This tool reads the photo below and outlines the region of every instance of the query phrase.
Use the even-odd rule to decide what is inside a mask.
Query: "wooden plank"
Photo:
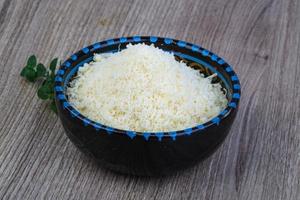
[[[92,0],[85,1],[75,0],[27,0],[0,0],[0,189],[0,199],[229,199],[287,199],[294,200],[300,197],[300,139],[299,135],[300,129],[300,2],[296,0],[272,0],[250,1],[213,0],[209,1],[183,0],[150,1]],[[230,134],[220,149],[211,157],[194,167],[168,177],[156,178],[134,177],[117,174],[101,168],[75,148],[67,138],[57,117],[35,95],[39,83],[31,85],[19,77],[20,70],[28,56],[35,53],[41,62],[47,62],[54,56],[64,59],[73,52],[82,47],[95,42],[110,38],[135,34],[142,35],[154,35],[177,38],[202,45],[228,60],[239,75],[242,85],[242,99],[239,112]]]

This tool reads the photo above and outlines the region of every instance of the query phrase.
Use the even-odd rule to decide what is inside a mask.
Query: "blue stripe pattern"
[[[58,76],[56,76],[55,79],[56,82],[62,82],[63,81],[62,77]]]
[[[107,43],[107,45],[111,45],[114,44],[114,40],[109,40],[105,43]]]
[[[103,127],[101,125],[97,123],[94,123],[92,124],[96,131],[98,131]]]
[[[88,118],[83,118],[83,120],[84,126],[88,126],[91,122]]]
[[[230,66],[228,66],[228,68],[227,66],[225,70],[228,72],[231,72],[232,70]]]
[[[57,74],[62,75],[64,75],[65,71],[63,69],[59,69],[61,70],[58,70]]]
[[[226,110],[224,110],[219,114],[223,116],[228,112],[228,110],[224,109]]]
[[[209,51],[205,50],[203,50],[202,53],[203,56],[208,56],[209,55]]]
[[[232,98],[239,99],[240,98],[240,94],[236,93],[234,93],[232,97]]]
[[[192,51],[194,51],[198,52],[199,51],[199,47],[195,45],[192,46]]]
[[[109,135],[113,133],[114,131],[114,129],[110,127],[106,127],[105,129],[106,131]]]
[[[71,115],[73,118],[79,116],[79,112],[75,110],[72,110],[71,113]]]
[[[120,37],[120,42],[123,43],[127,41],[127,38],[123,37],[121,39]]]
[[[214,62],[215,61],[219,58],[214,54],[211,56],[211,58]]]
[[[89,51],[89,49],[85,47],[85,48],[82,49],[82,50],[86,55]]]
[[[236,108],[236,103],[235,102],[231,102],[230,104],[229,102],[229,107]]]
[[[240,89],[240,85],[238,84],[234,84],[233,87],[235,89]]]
[[[200,130],[206,129],[204,128],[206,127],[202,124],[201,124],[196,127]]]
[[[75,54],[74,53],[71,57],[72,60],[75,61],[77,60],[77,55]]]
[[[143,138],[144,137],[147,142],[150,136],[152,134],[148,132],[144,132],[143,134]]]
[[[218,117],[216,117],[211,120],[211,121],[216,124],[219,125],[220,121],[220,118]]]
[[[132,131],[126,131],[126,134],[132,139],[136,136],[136,132]]]
[[[161,141],[164,135],[164,133],[162,132],[158,132],[156,133],[155,134],[155,135],[158,139],[158,141]]]
[[[173,142],[174,141],[176,140],[177,132],[175,131],[171,132],[169,132],[169,134],[172,138]]]
[[[151,36],[150,38],[150,42],[154,43],[159,39],[157,37]]]
[[[234,81],[238,81],[238,77],[236,75],[232,75],[234,76],[231,76],[231,80]]]
[[[61,86],[55,86],[55,91],[58,92],[63,92],[63,87]]]
[[[221,60],[218,60],[218,64],[221,64],[219,65],[225,64],[225,61],[223,59],[219,59]]]
[[[182,41],[180,41],[176,44],[180,47],[185,47],[186,45],[186,43]]]
[[[93,45],[93,49],[95,50],[100,48],[101,47],[100,43],[97,43]]]
[[[173,40],[169,38],[165,38],[164,41],[165,44],[170,44],[174,41]]]
[[[71,105],[67,102],[63,102],[63,108],[65,109]]]
[[[68,68],[71,66],[71,63],[67,61],[64,63],[64,65],[67,69]]]
[[[141,41],[141,37],[139,36],[134,36],[133,38],[134,42],[140,42]]]
[[[191,135],[192,131],[192,128],[187,128],[189,129],[185,129],[184,132],[186,135]]]
[[[65,95],[64,94],[61,94],[57,95],[57,96],[59,100],[64,100],[65,99]]]

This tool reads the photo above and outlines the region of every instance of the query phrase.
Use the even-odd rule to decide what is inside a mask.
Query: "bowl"
[[[213,153],[217,149],[227,136],[230,128],[237,113],[240,96],[240,84],[237,76],[230,66],[221,58],[215,54],[199,46],[186,42],[174,39],[151,36],[134,36],[132,37],[124,37],[98,42],[82,49],[74,54],[62,64],[57,72],[55,79],[55,99],[58,110],[58,114],[67,135],[72,142],[82,151],[96,160],[100,165],[118,172],[135,175],[152,176],[156,176],[169,174],[178,170],[187,168],[204,159]],[[157,47],[166,51],[173,52],[177,59],[187,63],[188,66],[198,70],[206,75],[217,74],[212,82],[220,82],[228,100],[228,106],[217,116],[205,123],[182,130],[167,132],[136,132],[129,130],[121,130],[107,126],[89,119],[76,110],[68,101],[68,97],[66,93],[66,89],[70,81],[76,75],[78,68],[91,61],[95,53],[101,53],[116,52],[125,48],[128,43],[134,44],[139,43],[152,44]]]

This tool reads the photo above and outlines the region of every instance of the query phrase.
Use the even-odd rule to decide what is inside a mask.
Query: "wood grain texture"
[[[300,37],[300,0],[165,0],[129,1],[115,0],[0,0],[0,167],[0,199],[182,199],[233,200],[238,199],[295,200],[300,198]],[[225,58],[233,67],[240,77],[242,85],[242,98],[239,112],[229,136],[219,150],[211,157],[194,167],[168,177],[158,178],[145,178],[120,175],[101,168],[75,148],[67,138],[57,117],[48,109],[47,105],[36,97],[37,84],[29,84],[19,76],[20,71],[29,55],[35,53],[41,62],[47,62],[54,56],[64,59],[83,46],[109,38],[136,35],[155,35],[176,38],[199,44]]]

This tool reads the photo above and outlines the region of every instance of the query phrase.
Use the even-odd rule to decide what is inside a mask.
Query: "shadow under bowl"
[[[213,153],[225,139],[236,115],[237,110],[240,97],[240,84],[237,76],[230,66],[224,60],[213,53],[199,46],[182,41],[169,38],[164,38],[152,36],[134,36],[118,38],[96,43],[90,46],[84,48],[74,54],[60,66],[55,78],[55,98],[59,117],[66,132],[71,141],[81,150],[92,157],[103,166],[116,171],[129,174],[150,176],[165,175],[175,171],[189,167]],[[198,70],[207,76],[216,73],[217,75],[212,82],[220,82],[228,100],[228,105],[220,114],[204,124],[178,131],[153,133],[151,132],[136,132],[128,130],[121,130],[98,123],[89,119],[76,110],[68,101],[66,90],[68,84],[76,74],[79,67],[91,61],[95,53],[101,53],[116,52],[125,48],[128,43],[135,44],[140,43],[151,44],[166,51],[173,52],[177,59],[187,63],[188,66]]]

